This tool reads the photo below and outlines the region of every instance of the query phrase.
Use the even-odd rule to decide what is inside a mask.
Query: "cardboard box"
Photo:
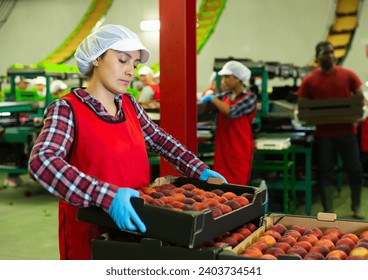
[[[351,123],[357,121],[363,117],[363,101],[362,96],[356,95],[348,98],[328,99],[313,100],[307,99],[298,99],[298,116],[299,120],[304,122],[309,125],[327,124],[340,123]]]
[[[252,193],[254,197],[250,204],[216,218],[214,219],[210,210],[200,211],[188,211],[178,212],[167,208],[150,205],[145,203],[143,199],[139,198],[132,198],[131,202],[147,228],[146,233],[133,232],[145,237],[149,237],[193,248],[197,245],[210,240],[224,232],[229,231],[264,215],[264,207],[266,195],[265,190],[253,187],[229,184],[221,184],[220,186],[216,180],[207,182],[192,178],[172,177],[170,182],[177,187],[190,183],[202,189],[210,191],[216,189],[220,189],[233,192],[238,195],[240,195],[245,192]],[[116,225],[109,215],[100,208],[96,207],[82,208],[78,210],[77,219],[83,221],[103,226],[110,228],[117,229]],[[166,183],[165,178],[160,178],[153,184],[162,184]]]
[[[238,255],[258,240],[261,235],[273,225],[274,225],[279,223],[285,225],[288,229],[294,225],[300,225],[307,228],[318,227],[323,231],[328,228],[335,227],[339,228],[344,233],[354,233],[358,235],[364,231],[368,231],[368,222],[364,222],[353,220],[337,219],[336,214],[328,213],[318,213],[317,217],[280,214],[272,214],[263,218],[263,225],[261,226],[253,233],[236,247],[232,249],[227,249],[219,253],[219,259],[226,260],[235,259],[237,260],[254,259],[254,258],[243,257]],[[297,256],[283,255],[279,255],[277,259],[282,260],[294,259],[299,260],[302,259]]]

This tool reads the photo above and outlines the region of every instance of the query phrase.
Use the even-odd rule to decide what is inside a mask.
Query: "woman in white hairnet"
[[[213,169],[225,176],[229,183],[247,185],[250,179],[253,156],[254,143],[252,129],[252,124],[256,114],[256,106],[257,96],[246,87],[244,83],[249,81],[251,75],[251,71],[241,63],[237,61],[228,61],[218,73],[222,78],[227,88],[224,92],[216,95],[209,95],[202,97],[201,102],[205,103],[210,102],[218,109],[217,124],[215,140],[215,145],[214,164]]]
[[[131,95],[124,93],[134,76],[137,65],[148,61],[150,54],[135,33],[123,26],[109,24],[101,27],[85,38],[76,51],[75,56],[80,72],[85,75],[91,77],[86,89],[74,89],[66,95],[50,104],[45,112],[44,125],[31,153],[29,164],[29,173],[51,193],[60,198],[59,209],[59,246],[61,259],[91,259],[90,241],[103,232],[100,227],[76,220],[77,207],[98,206],[108,213],[120,229],[147,231],[146,227],[131,205],[130,198],[140,196],[137,190],[150,184],[150,169],[146,148],[162,156],[178,168],[184,175],[205,180],[209,177],[223,177],[210,169],[192,153],[171,136],[157,126],[148,116]]]

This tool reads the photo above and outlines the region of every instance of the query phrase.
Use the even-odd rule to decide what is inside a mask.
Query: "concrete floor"
[[[58,199],[53,196],[36,183],[29,180],[27,175],[22,176],[28,183],[27,185],[15,188],[0,189],[0,260],[52,260],[59,259],[58,246],[57,222],[58,218],[57,213]],[[339,219],[352,219],[352,213],[350,210],[350,191],[347,186],[343,186],[341,195],[335,197],[335,211]],[[363,211],[368,220],[368,187],[364,186],[362,195]],[[303,202],[303,193],[298,194],[298,207],[296,215],[305,215],[305,206]],[[312,216],[315,216],[318,212],[323,210],[318,197],[314,199],[312,210]],[[1,185],[5,178],[5,174],[0,174],[0,181]],[[30,196],[24,195],[28,192]]]

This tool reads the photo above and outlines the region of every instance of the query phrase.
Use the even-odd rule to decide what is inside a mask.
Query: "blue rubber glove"
[[[207,181],[209,177],[220,178],[224,180],[224,183],[227,183],[227,181],[223,176],[218,173],[214,171],[209,169],[205,169],[201,174],[199,178],[201,180]]]
[[[111,205],[108,211],[108,213],[112,218],[120,229],[123,229],[135,231],[138,229],[142,232],[146,232],[146,227],[139,217],[132,205],[130,201],[131,197],[139,197],[139,192],[130,188],[120,188],[117,193],[113,200]]]
[[[207,103],[212,102],[215,97],[215,95],[211,94],[212,95],[208,95],[203,97],[198,101],[201,103]]]

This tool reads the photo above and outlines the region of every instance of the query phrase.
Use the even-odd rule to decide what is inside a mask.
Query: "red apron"
[[[154,91],[153,100],[159,101],[160,99],[160,88],[158,84],[152,84],[150,85],[149,85],[153,90]]]
[[[217,126],[215,139],[214,170],[218,172],[226,178],[228,182],[234,184],[247,185],[250,179],[253,156],[254,148],[254,143],[252,129],[252,125],[256,112],[256,107],[250,114],[246,114],[239,117],[231,119],[219,113],[217,117]],[[231,106],[239,102],[246,97],[246,94],[243,97],[233,102],[229,101],[228,95],[225,96],[223,102]],[[246,93],[250,94],[254,93]]]
[[[368,118],[361,123],[361,151],[365,153],[368,153]]]
[[[71,165],[76,167],[79,171],[92,176],[99,180],[123,187],[128,187],[137,189],[148,186],[150,178],[149,164],[142,130],[131,102],[127,96],[123,95],[123,110],[125,115],[125,119],[117,121],[104,121],[95,114],[90,107],[80,101],[73,93],[70,93],[63,97],[71,106],[73,110],[75,121],[75,139],[72,153],[69,161]],[[91,240],[107,230],[98,226],[76,220],[77,207],[74,206],[60,199],[59,208],[59,247],[61,259],[91,259]]]

